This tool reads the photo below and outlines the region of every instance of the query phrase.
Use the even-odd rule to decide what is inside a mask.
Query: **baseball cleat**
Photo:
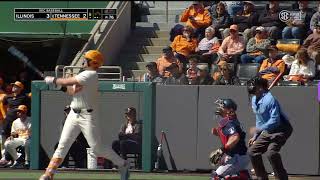
[[[51,177],[45,174],[44,174],[38,179],[41,180],[53,180],[53,177]]]

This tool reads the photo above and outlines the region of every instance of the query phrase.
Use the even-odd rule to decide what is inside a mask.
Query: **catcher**
[[[216,112],[218,123],[218,127],[212,129],[212,134],[219,136],[223,146],[210,154],[210,162],[212,166],[219,166],[216,170],[212,172],[212,180],[226,179],[235,180],[246,180],[250,179],[250,176],[247,167],[250,161],[250,160],[247,154],[247,148],[245,143],[245,139],[246,133],[242,129],[240,123],[237,118],[236,114],[237,106],[235,102],[231,99],[219,99],[214,103],[218,105],[217,106]]]

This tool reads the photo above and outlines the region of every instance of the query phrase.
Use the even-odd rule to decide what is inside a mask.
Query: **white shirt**
[[[73,96],[72,103],[71,101],[70,107],[74,109],[95,109],[97,108],[98,100],[98,76],[95,70],[86,70],[75,76],[75,77],[79,83],[79,84],[83,86],[81,90],[75,94]]]
[[[133,127],[131,123],[129,123],[128,122],[127,127],[125,131],[125,134],[132,134],[133,132]]]
[[[199,43],[198,46],[199,50],[211,50],[212,47],[214,43],[218,41],[218,39],[219,38],[215,37],[209,40],[207,38],[203,38]]]
[[[289,75],[307,75],[313,77],[315,76],[315,62],[312,60],[308,61],[307,66],[302,65],[298,63],[298,60],[295,60],[292,64],[290,70]]]
[[[13,120],[11,131],[11,133],[16,132],[14,133],[18,133],[18,138],[28,139],[31,134],[31,121],[30,117],[27,117],[25,121],[23,123],[20,118],[17,118],[14,122]]]

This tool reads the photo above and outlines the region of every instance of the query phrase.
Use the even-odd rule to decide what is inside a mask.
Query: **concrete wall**
[[[126,3],[124,8],[118,10],[118,19],[112,24],[107,33],[104,37],[103,36],[102,42],[98,47],[104,55],[105,59],[105,65],[110,65],[114,64],[118,57],[118,55],[121,49],[125,43],[127,39],[127,38],[131,32],[131,2],[129,1],[125,1]]]

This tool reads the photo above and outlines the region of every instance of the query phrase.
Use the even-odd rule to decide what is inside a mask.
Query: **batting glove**
[[[55,84],[56,78],[51,76],[46,76],[44,80],[46,83],[47,84]]]

